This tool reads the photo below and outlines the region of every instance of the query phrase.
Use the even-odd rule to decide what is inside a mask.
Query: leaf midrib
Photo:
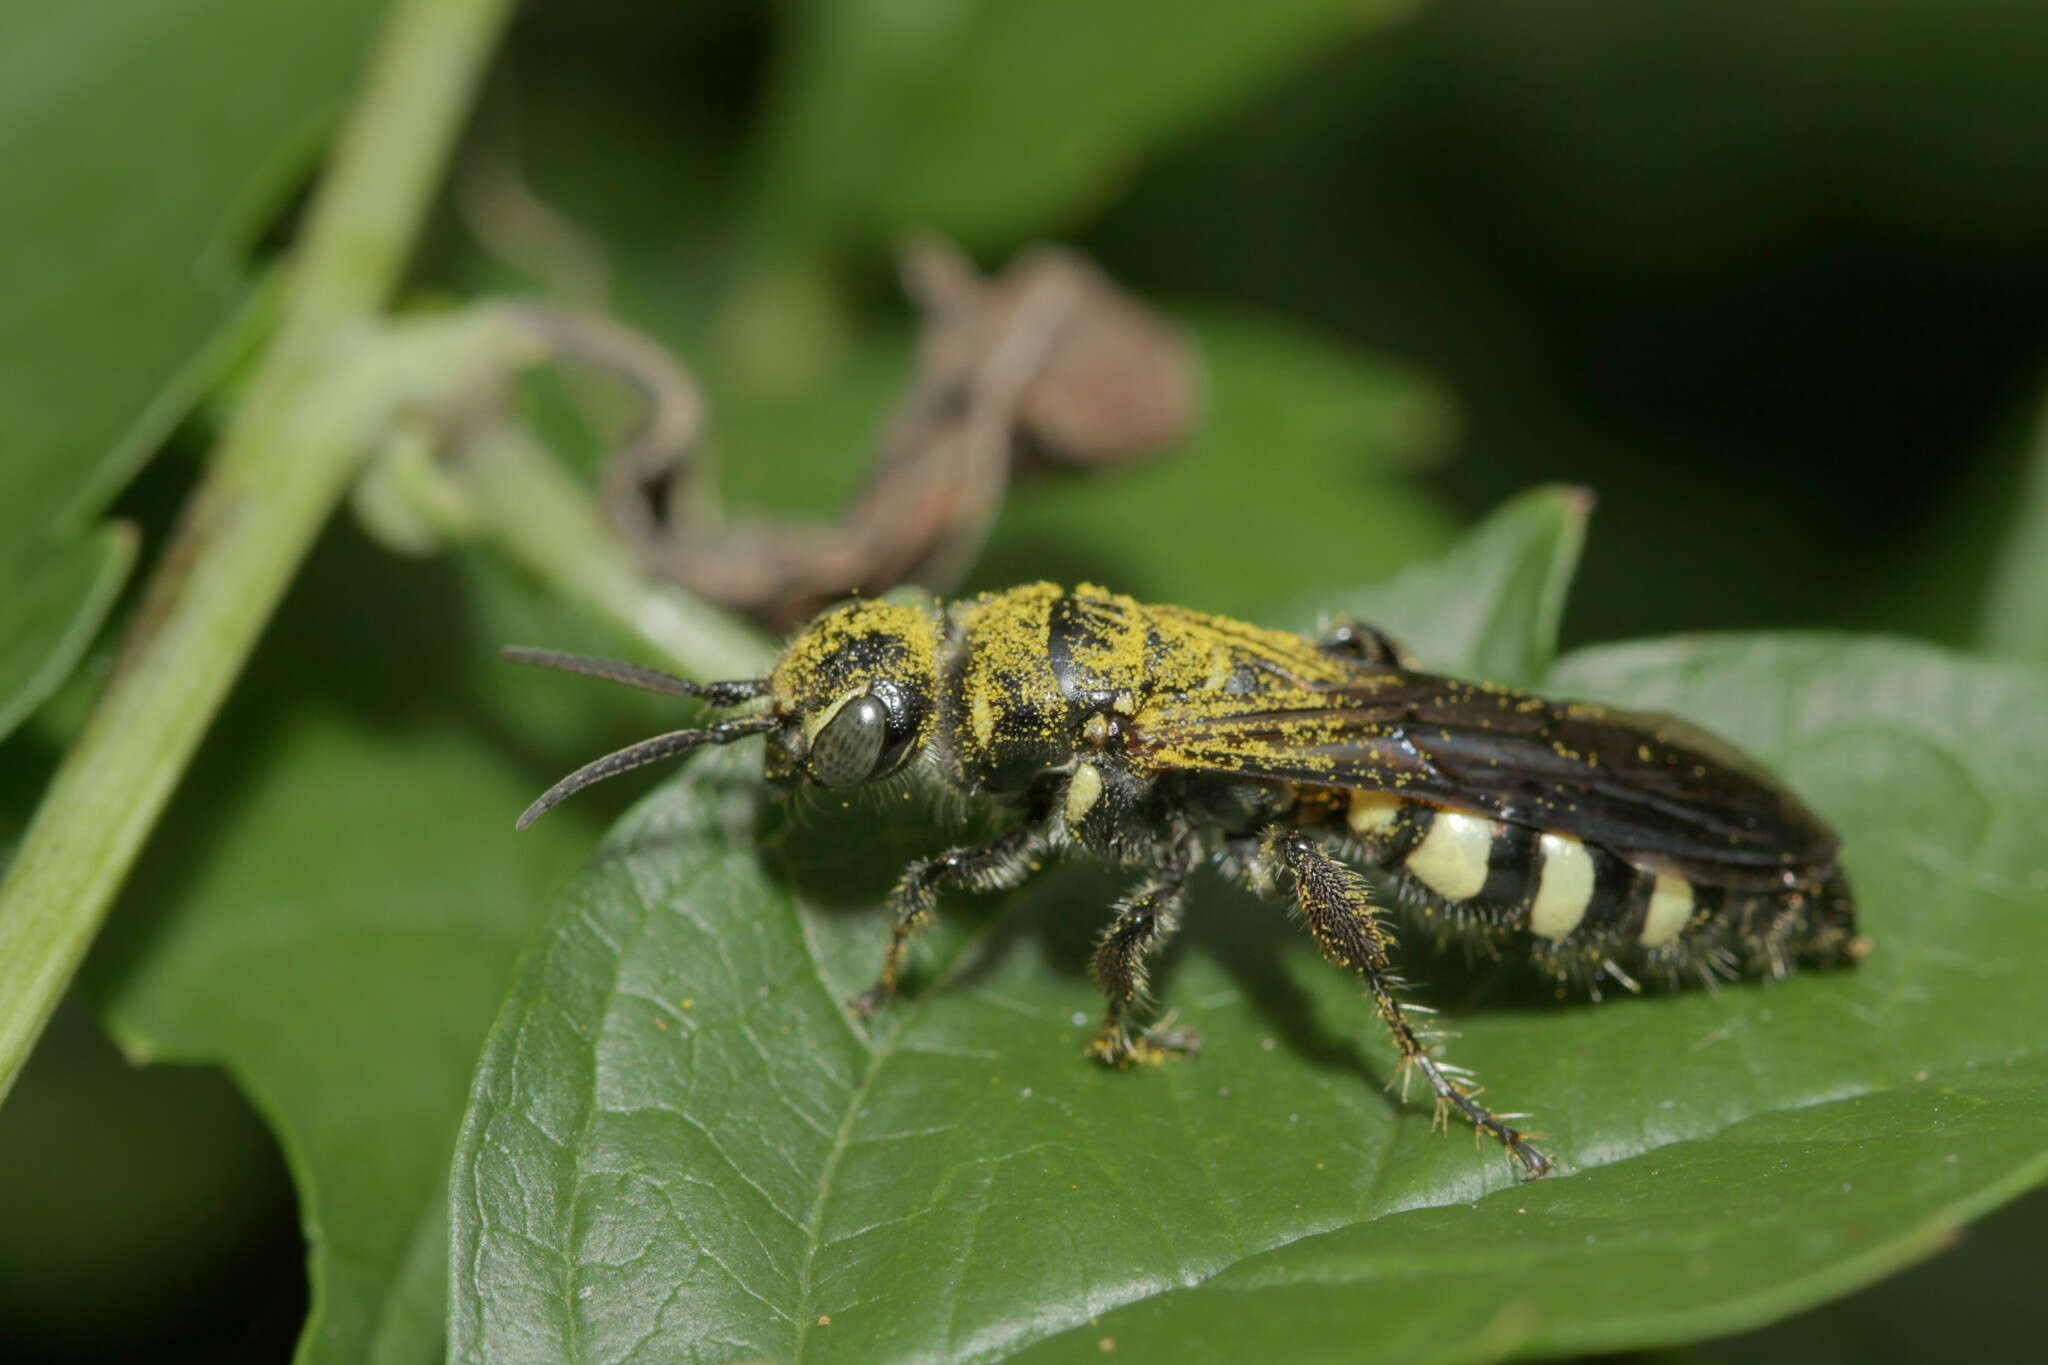
[[[978,928],[962,935],[954,951],[934,978],[908,1002],[899,997],[890,1004],[897,1026],[876,1044],[853,1023],[844,1004],[834,996],[822,960],[794,894],[784,892],[784,905],[796,928],[812,973],[847,1034],[869,1051],[870,1060],[851,1092],[818,1181],[818,1188],[805,1227],[805,1243],[801,1263],[792,1365],[801,1365],[814,1317],[812,1299],[814,1265],[822,1248],[825,1210],[834,1190],[837,1168],[853,1143],[855,1126],[882,1067],[893,1057],[931,998],[950,980],[963,956],[1014,912],[1016,896],[1006,894],[1004,904]]]

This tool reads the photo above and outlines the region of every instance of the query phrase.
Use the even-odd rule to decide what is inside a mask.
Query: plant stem
[[[481,529],[500,550],[565,596],[582,601],[651,644],[688,675],[703,679],[762,676],[774,662],[775,647],[758,629],[674,586],[651,581],[632,564],[618,543],[606,534],[589,494],[524,427],[506,424],[474,437],[460,463],[459,477]]]
[[[363,425],[342,403],[362,374],[391,376],[383,365],[362,366],[364,345],[377,342],[377,314],[396,285],[481,71],[509,9],[509,0],[397,0],[307,220],[276,334],[153,576],[110,685],[53,780],[0,889],[0,1097],[4,1097],[91,942],[110,903],[274,608],[364,452]],[[337,386],[336,371],[359,371]]]

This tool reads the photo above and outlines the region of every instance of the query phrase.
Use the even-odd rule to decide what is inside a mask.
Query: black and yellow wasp
[[[825,612],[795,637],[767,678],[700,684],[610,661],[517,648],[508,656],[745,710],[710,726],[658,736],[598,760],[563,779],[524,812],[521,828],[570,793],[612,774],[700,746],[766,734],[771,785],[843,788],[897,776],[995,802],[1015,820],[993,839],[912,863],[891,896],[895,927],[878,980],[852,1007],[866,1015],[894,995],[906,946],[950,885],[985,891],[1017,885],[1050,852],[1072,846],[1141,873],[1096,946],[1091,968],[1109,1003],[1089,1053],[1118,1066],[1190,1047],[1186,1033],[1134,1030],[1132,1008],[1144,996],[1147,958],[1174,929],[1191,869],[1209,859],[1263,895],[1292,898],[1329,961],[1360,973],[1407,1066],[1423,1072],[1439,1100],[1500,1140],[1532,1178],[1551,1164],[1518,1130],[1478,1102],[1470,1073],[1434,1058],[1412,1028],[1391,974],[1389,929],[1354,861],[1378,870],[1405,911],[1445,939],[1527,956],[1561,987],[1702,982],[1852,961],[1864,951],[1834,833],[1793,795],[1727,746],[1677,720],[1554,701],[1415,671],[1377,629],[1345,624],[1316,640],[1083,586],[1070,590],[1042,583],[959,601],[864,599]]]

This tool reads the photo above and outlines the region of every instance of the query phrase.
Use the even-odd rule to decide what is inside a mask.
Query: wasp
[[[1150,958],[1177,926],[1192,871],[1204,862],[1298,911],[1328,961],[1359,975],[1400,1056],[1400,1076],[1421,1072],[1435,1094],[1439,1121],[1454,1108],[1536,1178],[1552,1164],[1523,1131],[1481,1103],[1472,1073],[1434,1056],[1394,973],[1389,909],[1488,956],[1522,955],[1561,990],[1716,982],[1854,961],[1866,951],[1834,832],[1785,787],[1731,747],[1676,719],[1548,699],[1417,670],[1384,631],[1344,622],[1314,639],[1084,586],[1041,583],[942,604],[928,597],[859,600],[828,610],[795,635],[768,677],[702,684],[612,661],[514,647],[508,657],[701,700],[735,715],[637,743],[569,774],[525,810],[520,828],[587,784],[678,753],[765,734],[770,787],[845,789],[894,779],[990,801],[1008,818],[1000,834],[911,864],[890,896],[894,925],[877,981],[850,1006],[864,1018],[896,994],[906,949],[945,891],[1013,888],[1054,852],[1074,848],[1137,873],[1093,951],[1090,969],[1108,1004],[1087,1053],[1117,1067],[1192,1049],[1187,1031],[1138,1026]]]

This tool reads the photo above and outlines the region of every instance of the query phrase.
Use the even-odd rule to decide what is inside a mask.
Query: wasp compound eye
[[[866,781],[876,770],[886,736],[887,712],[881,700],[865,693],[846,701],[819,730],[812,741],[809,760],[813,775],[826,787],[850,787]]]

